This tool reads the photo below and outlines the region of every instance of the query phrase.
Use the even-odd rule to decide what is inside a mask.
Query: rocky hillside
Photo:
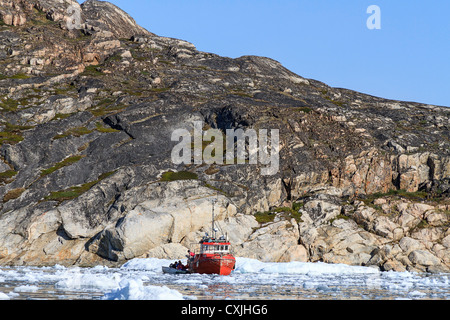
[[[110,3],[90,0],[81,5],[71,0],[0,0],[0,265],[119,265],[131,258],[150,256],[183,259],[187,249],[210,225],[211,199],[217,199],[216,208],[220,226],[235,244],[235,254],[267,261],[318,261],[376,266],[383,270],[450,271],[450,108],[384,99],[344,89],[334,88],[315,80],[302,78],[270,58],[247,56],[233,59],[199,51],[189,42],[155,35],[138,26],[130,16]],[[248,164],[174,165],[171,159],[173,130],[183,128],[193,131],[193,121],[202,121],[205,129],[280,129],[280,170],[273,176],[261,175],[262,165]],[[79,11],[81,24],[77,30],[68,27],[72,17],[69,5]]]

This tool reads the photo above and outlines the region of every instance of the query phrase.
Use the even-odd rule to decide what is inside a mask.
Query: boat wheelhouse
[[[224,237],[216,238],[205,236],[200,242],[200,251],[188,260],[188,269],[194,273],[229,275],[234,270],[236,261],[234,257],[230,252],[231,246],[230,242]]]

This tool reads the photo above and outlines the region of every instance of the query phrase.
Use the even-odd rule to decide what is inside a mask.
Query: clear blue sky
[[[200,50],[234,58],[244,55],[256,55],[269,57],[281,62],[284,66],[303,77],[315,79],[334,87],[346,88],[386,98],[450,106],[450,1],[442,0],[287,0],[109,0],[131,15],[141,26],[158,35],[182,39],[193,43]],[[369,30],[365,24],[370,15],[366,11],[369,5],[379,5],[381,12],[381,30]]]

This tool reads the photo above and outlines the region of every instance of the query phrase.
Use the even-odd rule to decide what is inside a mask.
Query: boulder
[[[323,225],[315,227],[307,223],[299,223],[300,235],[300,241],[306,248],[310,254],[309,259],[312,261],[321,261],[333,263],[344,263],[352,265],[366,265],[371,257],[371,252],[383,243],[382,238],[363,230],[352,220],[336,219],[331,226],[327,225]]]
[[[424,244],[417,240],[409,237],[404,237],[400,240],[399,245],[400,247],[406,255],[409,255],[412,251],[421,250],[425,248]]]
[[[437,226],[441,226],[447,224],[449,220],[449,215],[443,212],[428,211],[425,215],[425,218],[428,224],[435,227]]]
[[[419,265],[428,267],[431,266],[436,266],[441,264],[441,260],[432,254],[427,250],[413,250],[408,256],[409,260],[415,265]]]
[[[296,245],[287,249],[284,254],[280,257],[279,262],[291,262],[291,261],[308,262],[309,260],[308,253],[306,249],[303,245]]]
[[[254,216],[252,215],[237,214],[236,216],[228,217],[223,220],[217,223],[223,231],[228,237],[229,241],[235,246],[239,245],[246,241],[249,237],[259,225]]]
[[[235,249],[236,256],[253,258],[265,262],[274,261],[276,262],[283,261],[294,256],[301,259],[304,258],[300,248],[296,247],[298,244],[298,229],[297,224],[293,218],[290,222],[285,220],[270,224],[264,227],[258,229],[250,235],[247,241],[243,243]]]
[[[159,246],[169,243],[179,243],[191,233],[202,230],[210,230],[212,214],[212,200],[217,200],[215,206],[215,219],[219,221],[233,217],[236,213],[235,207],[229,200],[222,196],[215,196],[211,189],[199,186],[199,181],[177,181],[166,183],[162,189],[161,186],[149,185],[147,190],[148,200],[142,202],[129,211],[125,211],[123,217],[113,226],[107,228],[100,233],[89,248],[103,257],[116,261],[121,261],[140,256]],[[198,242],[199,238],[193,241]]]
[[[405,266],[403,264],[396,260],[387,260],[383,265],[383,270],[386,271],[392,271],[401,272],[405,272],[406,270]]]
[[[373,231],[377,234],[383,237],[392,239],[394,240],[398,240],[403,236],[403,232],[399,233],[396,232],[396,230],[402,230],[399,225],[398,225],[392,221],[392,220],[387,217],[383,216],[379,216],[374,219],[372,227]],[[395,237],[394,235],[395,232]]]
[[[446,236],[442,239],[441,244],[447,248],[450,249],[450,234]]]
[[[185,259],[187,254],[188,248],[187,248],[182,245],[178,243],[166,243],[152,249],[147,252],[145,256],[147,258],[154,258],[163,259],[178,260]]]
[[[101,241],[99,245],[100,249],[111,249],[112,253],[108,250],[97,251],[99,255],[104,256],[113,260],[118,260],[131,259],[142,255],[148,251],[162,244],[167,243],[170,239],[170,230],[174,221],[172,214],[161,212],[155,212],[139,205],[135,210],[130,211],[122,221],[114,228],[103,231]]]
[[[438,241],[443,238],[445,233],[445,229],[442,227],[426,227],[428,228],[423,228],[416,230],[411,233],[411,237],[425,243],[427,242],[434,243]]]
[[[321,193],[309,198],[305,200],[305,204],[302,208],[302,215],[308,215],[311,220],[317,225],[322,224],[334,218],[339,215],[341,211],[341,207],[339,197]]]

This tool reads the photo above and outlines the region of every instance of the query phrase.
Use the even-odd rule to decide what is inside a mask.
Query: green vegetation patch
[[[167,171],[162,174],[160,181],[168,181],[187,180],[197,180],[199,176],[195,173],[187,171],[174,172],[172,171]]]
[[[426,220],[424,219],[423,219],[417,224],[416,228],[419,229],[429,228],[430,226]]]
[[[41,171],[41,177],[43,177],[48,175],[64,167],[69,166],[77,162],[86,156],[82,156],[80,155],[78,156],[74,156],[67,158],[53,166],[53,167]]]
[[[326,97],[327,101],[328,99],[329,101],[337,106],[342,107],[344,106],[345,102],[338,100],[334,100],[328,97]]]
[[[90,130],[85,127],[76,127],[78,128],[73,128],[68,130],[62,134],[58,135],[57,135],[52,139],[61,139],[70,136],[80,137],[81,136],[92,133],[95,130]]]
[[[58,113],[54,116],[53,120],[60,120],[65,119],[71,116],[73,114],[64,114]]]
[[[423,191],[412,192],[408,192],[404,190],[391,190],[386,193],[376,193],[368,195],[365,199],[361,199],[365,204],[369,204],[373,202],[374,200],[379,198],[392,196],[396,196],[414,201],[422,201],[427,199],[428,193]]]
[[[13,145],[18,143],[24,140],[23,136],[19,134],[11,132],[0,132],[0,146],[3,144],[9,144]]]
[[[222,194],[228,197],[230,197],[232,196],[225,191],[212,185],[208,183],[204,183],[205,187],[209,188]]]
[[[92,66],[87,66],[81,75],[86,76],[93,76],[95,77],[103,75],[103,74],[100,70],[99,66],[91,65]]]
[[[27,126],[15,125],[7,123],[3,132],[0,132],[0,146],[3,144],[12,144],[10,145],[16,144],[24,140],[21,131],[26,130],[33,128],[32,126]]]
[[[8,170],[8,171],[0,173],[0,183],[4,183],[8,181],[13,178],[13,177],[17,175],[17,172],[13,170]]]
[[[292,208],[286,207],[280,207],[275,209],[274,208],[273,212],[278,213],[282,213],[282,215],[280,215],[286,219],[290,219],[293,218],[298,222],[302,222],[301,217],[302,214]]]
[[[312,112],[312,109],[308,107],[298,107],[294,109],[297,112],[301,112],[306,113],[308,114]]]
[[[298,212],[304,205],[304,203],[302,202],[294,202],[292,205],[292,210],[295,210],[293,211]]]
[[[331,98],[328,94],[328,90],[324,90],[326,89],[320,91],[325,99],[329,101],[337,106],[342,107],[346,104],[346,102],[339,100],[335,100]]]
[[[275,208],[269,211],[263,212],[258,212],[254,215],[256,219],[259,223],[262,223],[273,222],[275,217],[277,215],[287,220],[289,219],[289,220],[293,218],[298,222],[302,222],[301,218],[302,214],[298,212],[299,211],[293,208],[297,208],[300,208],[297,203],[294,207],[294,203],[292,207],[292,208],[288,207],[281,207]]]
[[[49,19],[47,19],[47,17],[46,13],[35,8],[33,8],[34,15],[33,16],[31,20],[31,24],[39,26],[44,26],[55,25],[55,27],[58,23]]]
[[[122,110],[126,108],[126,106],[120,105],[114,106],[115,101],[111,99],[106,98],[98,103],[95,107],[89,110],[95,117],[99,117],[104,116],[111,113]]]
[[[15,125],[8,123],[5,124],[6,130],[8,132],[16,132],[16,133],[24,130],[28,130],[33,128],[33,126],[31,126]]]
[[[274,213],[270,211],[265,211],[267,212],[258,212],[254,215],[256,220],[261,224],[265,223],[272,222],[274,221],[275,215]]]
[[[150,91],[152,92],[159,93],[168,91],[172,88],[168,87],[164,87],[166,88],[151,88]]]
[[[9,76],[8,75],[0,74],[0,80],[9,79],[27,79],[31,78],[31,76],[24,73],[17,73],[17,74]]]
[[[348,220],[351,218],[347,216],[342,214],[338,214],[335,218],[332,219],[328,222],[332,223],[336,220],[342,219],[344,220]]]
[[[75,186],[64,190],[53,192],[44,199],[47,201],[57,201],[60,203],[67,200],[71,200],[76,198],[89,190],[94,186],[114,173],[116,172],[113,171],[102,174],[97,180],[86,183],[80,186]]]
[[[13,99],[8,98],[6,99],[0,99],[0,107],[2,110],[3,111],[9,112],[16,111],[19,105],[19,103],[17,100],[13,100]]]
[[[5,203],[11,200],[18,199],[25,190],[24,188],[17,188],[19,189],[14,189],[9,191],[9,192],[4,195],[3,199],[3,203]]]
[[[74,87],[72,86],[70,87],[66,87],[54,88],[54,93],[57,95],[66,95],[70,92],[74,90]]]
[[[17,74],[16,74],[12,76],[8,77],[11,79],[29,79],[30,77],[30,76],[24,73],[19,73]]]
[[[96,125],[96,129],[98,132],[105,133],[120,132],[120,130],[114,129],[109,127],[109,128],[103,126],[103,124],[99,122],[97,122]]]
[[[231,90],[230,93],[234,95],[237,95],[244,98],[253,98],[253,96],[252,95],[240,90]]]

